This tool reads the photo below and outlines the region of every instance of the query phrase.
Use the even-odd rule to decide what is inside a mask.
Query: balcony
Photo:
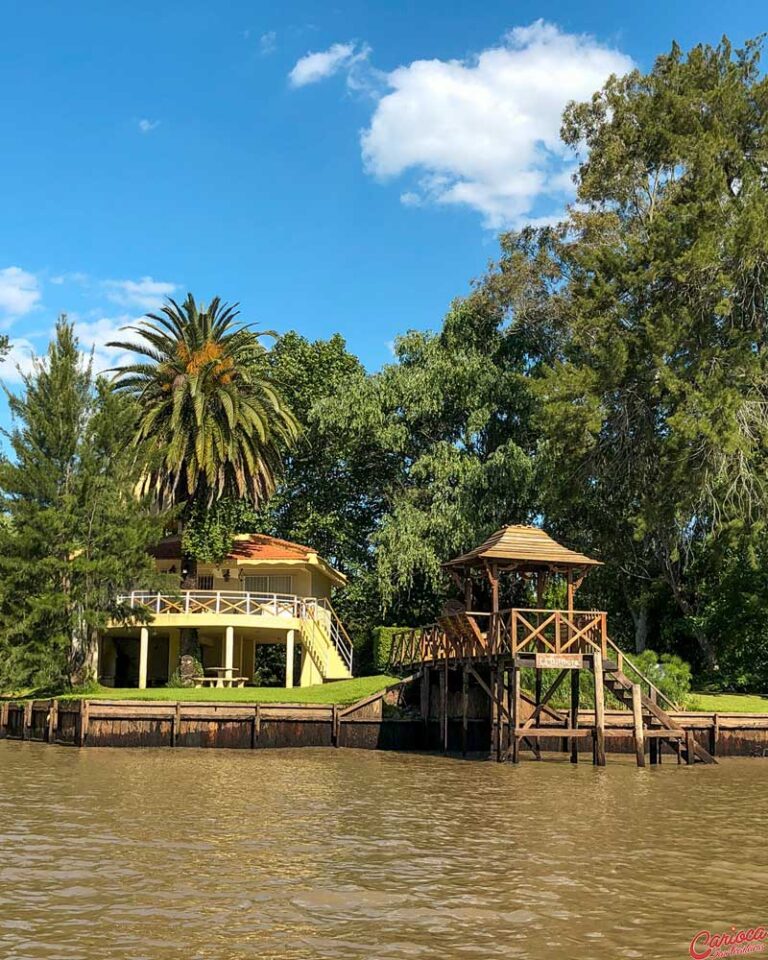
[[[266,594],[237,591],[220,591],[191,590],[166,592],[144,591],[134,591],[117,597],[117,602],[124,607],[144,610],[156,616],[259,616],[301,619],[320,610],[330,610],[330,605],[326,599],[285,594]]]

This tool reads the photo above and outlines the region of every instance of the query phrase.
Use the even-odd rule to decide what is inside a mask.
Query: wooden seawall
[[[444,732],[437,712],[429,720],[386,717],[384,711],[385,691],[346,707],[290,704],[229,704],[180,701],[44,700],[0,704],[0,738],[40,741],[63,745],[102,747],[206,747],[251,749],[315,746],[394,750],[441,750]],[[677,712],[674,718],[715,756],[768,757],[768,714]],[[447,729],[448,751],[461,752],[463,742],[470,753],[486,753],[490,750],[491,726],[489,718],[476,711],[468,718],[466,740],[463,717],[451,711]],[[619,710],[606,712],[607,750],[614,753],[633,753],[632,716]],[[541,740],[542,749],[561,750],[561,739],[553,726],[552,737]],[[583,723],[590,723],[590,713],[584,711]]]

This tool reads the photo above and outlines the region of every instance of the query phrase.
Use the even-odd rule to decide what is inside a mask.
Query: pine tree
[[[122,616],[115,599],[120,589],[151,576],[152,563],[145,549],[158,535],[158,523],[133,498],[136,478],[126,440],[136,418],[130,402],[114,394],[107,382],[94,379],[91,361],[82,357],[72,325],[62,316],[45,358],[35,359],[31,373],[23,377],[20,395],[7,394],[15,426],[7,434],[14,456],[0,461],[3,519],[0,531],[0,688],[57,687],[72,679],[86,679],[94,660],[98,631],[110,618]]]

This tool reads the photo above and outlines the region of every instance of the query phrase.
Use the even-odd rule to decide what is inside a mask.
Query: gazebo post
[[[498,569],[497,564],[490,564],[488,575],[491,584],[492,598],[492,613],[497,614],[499,610],[499,592]]]
[[[471,571],[468,567],[465,572],[464,587],[464,598],[465,606],[468,611],[471,611],[473,607],[473,587],[471,577]]]

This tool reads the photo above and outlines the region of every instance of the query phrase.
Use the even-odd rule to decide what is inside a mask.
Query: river
[[[326,749],[243,751],[144,749],[78,749],[5,741],[0,742],[0,956],[5,960],[238,960],[242,958],[365,960],[424,960],[686,958],[693,934],[768,923],[768,760],[726,760],[718,766],[637,768],[625,759],[610,758],[606,769],[560,762],[525,762],[517,766],[430,756]]]

